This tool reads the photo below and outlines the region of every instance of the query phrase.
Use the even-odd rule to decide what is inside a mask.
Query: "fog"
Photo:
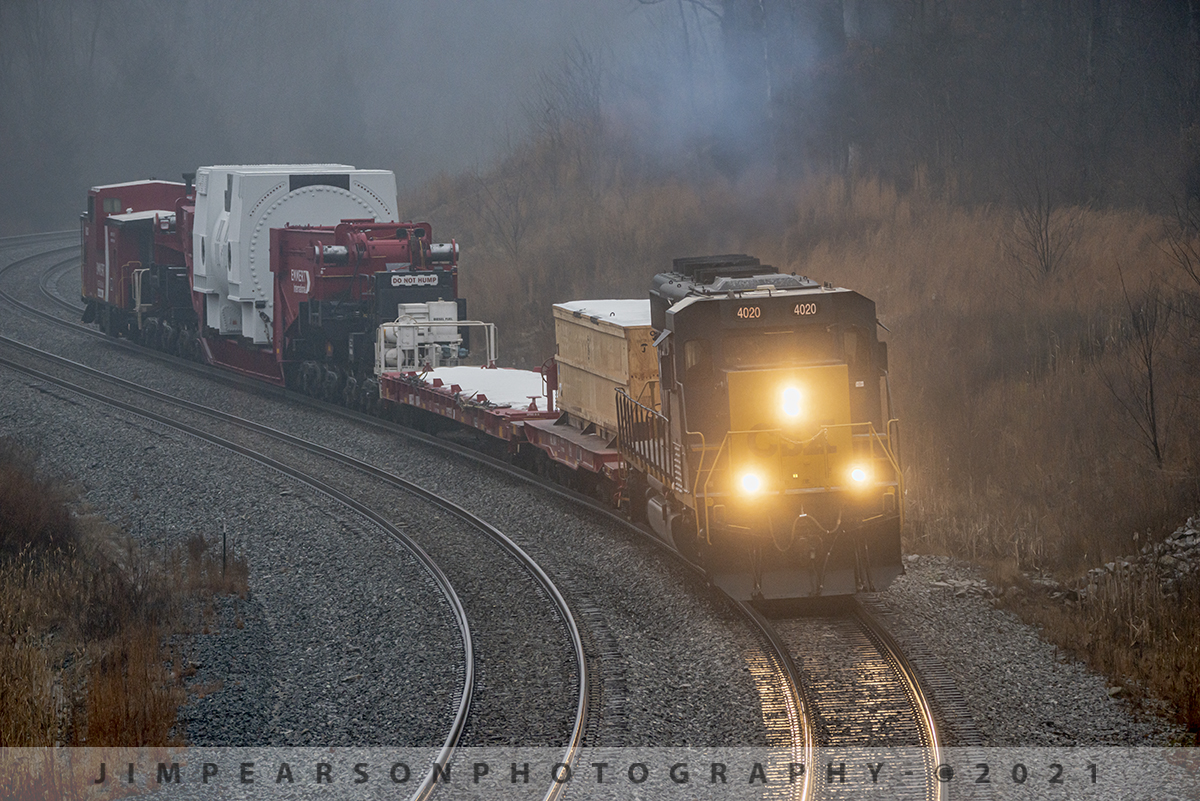
[[[1136,0],[912,3],[907,0],[397,0],[186,0],[7,0],[0,5],[0,234],[71,226],[88,185],[148,177],[174,177],[205,163],[338,162],[395,170],[402,193],[443,172],[485,171],[545,127],[594,117],[655,175],[721,175],[743,185],[754,175],[785,179],[818,173],[881,178],[904,192],[917,184],[964,203],[1041,203],[1169,209],[1184,195],[1200,197],[1200,17],[1185,0],[1150,5]]]
[[[437,174],[485,165],[527,132],[540,89],[573,48],[595,55],[608,75],[619,76],[662,40],[661,10],[630,0],[356,0],[341,2],[206,0],[165,3],[142,0],[8,0],[0,6],[0,52],[3,153],[0,157],[0,234],[45,230],[72,226],[88,186],[155,176],[171,178],[205,163],[338,162],[395,170],[402,192]]]

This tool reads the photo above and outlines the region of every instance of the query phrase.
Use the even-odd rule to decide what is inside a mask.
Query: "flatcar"
[[[84,317],[108,332],[431,431],[474,430],[490,451],[619,507],[707,573],[711,581],[733,597],[755,600],[798,599],[884,589],[901,571],[903,476],[897,456],[898,424],[891,410],[886,344],[878,339],[875,303],[855,292],[779,271],[743,254],[675,259],[670,270],[654,275],[643,298],[572,301],[553,305],[557,352],[537,371],[498,368],[496,326],[468,319],[459,292],[457,243],[434,243],[428,222],[397,222],[394,175],[340,164],[203,167],[180,183],[153,180],[92,188],[81,222]]]

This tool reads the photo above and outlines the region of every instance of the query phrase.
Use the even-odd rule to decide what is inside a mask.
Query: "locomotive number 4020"
[[[810,302],[808,303],[799,303],[794,306],[793,314],[797,316],[808,316],[817,314],[818,306],[816,302]]]
[[[756,319],[761,317],[761,307],[753,306],[742,306],[737,309],[736,316],[740,319]]]

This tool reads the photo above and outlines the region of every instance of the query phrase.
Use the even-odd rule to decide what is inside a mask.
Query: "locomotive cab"
[[[651,292],[651,323],[658,332],[661,408],[653,410],[618,396],[622,448],[643,488],[647,519],[660,535],[707,570],[713,582],[740,598],[793,598],[881,589],[900,573],[901,475],[894,448],[896,423],[890,418],[886,379],[886,346],[877,340],[874,302],[854,292],[778,272],[750,257],[740,255],[675,260],[673,272],[656,275]]]

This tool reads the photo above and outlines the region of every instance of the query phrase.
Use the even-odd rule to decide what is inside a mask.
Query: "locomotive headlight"
[[[788,387],[783,390],[782,397],[782,411],[786,417],[798,417],[801,412],[801,393],[799,389],[795,387]]]
[[[747,494],[756,494],[762,489],[762,480],[756,473],[748,472],[742,475],[740,482],[742,490]]]
[[[850,472],[850,477],[854,484],[860,486],[864,486],[870,477],[869,471],[864,466],[853,466]]]

